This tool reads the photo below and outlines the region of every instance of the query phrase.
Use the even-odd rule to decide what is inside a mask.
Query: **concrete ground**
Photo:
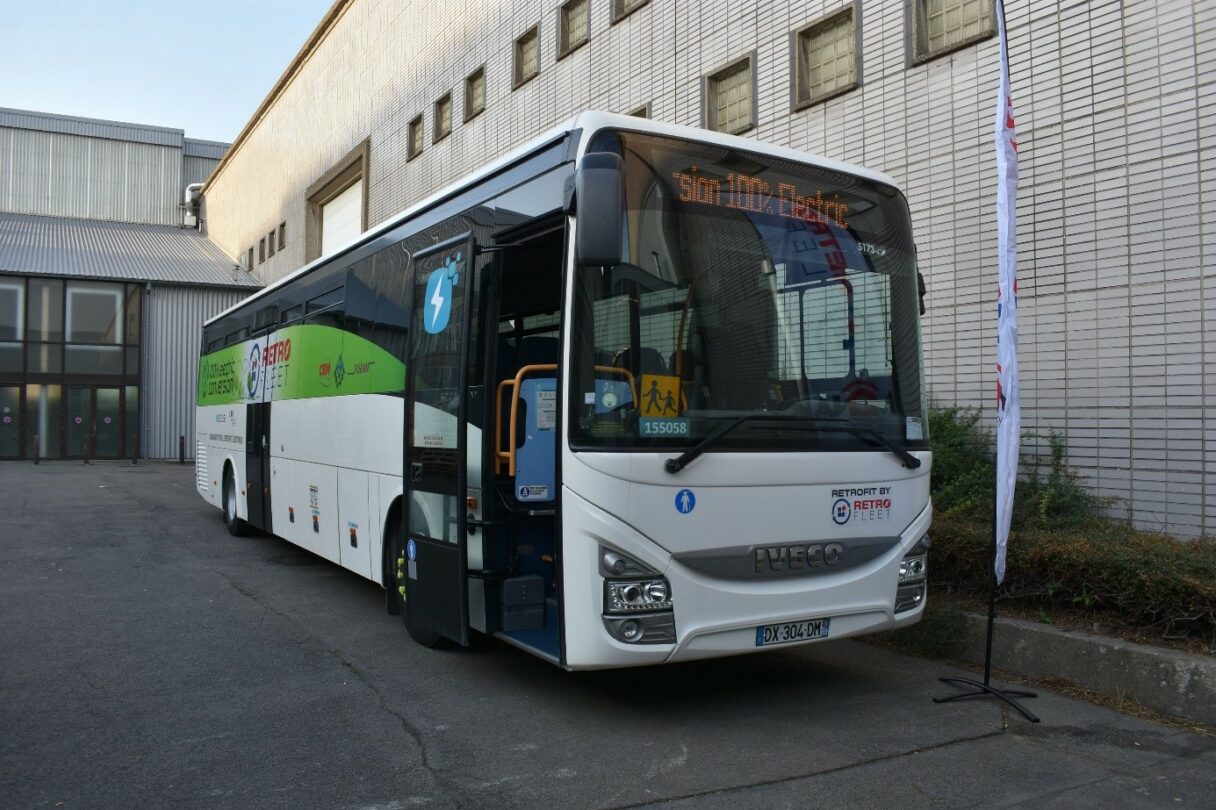
[[[194,490],[190,466],[0,463],[4,511],[0,539],[0,805],[16,807],[640,807],[1112,807],[1212,806],[1216,792],[1216,741],[1047,693],[1031,703],[1044,722],[1034,726],[989,701],[934,705],[929,698],[951,692],[935,679],[949,669],[860,643],[841,641],[759,655],[662,668],[569,674],[492,640],[480,639],[468,650],[427,651],[410,643],[398,618],[385,615],[380,588],[271,536],[232,538]]]

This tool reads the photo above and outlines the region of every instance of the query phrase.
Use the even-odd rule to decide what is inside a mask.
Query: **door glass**
[[[91,407],[91,389],[84,387],[69,387],[67,393],[67,423],[65,449],[65,454],[70,457],[82,457],[85,452],[85,442],[90,427],[89,422]]]
[[[0,387],[0,458],[15,458],[20,456],[21,444],[20,399],[20,388],[16,386]]]
[[[120,388],[97,388],[96,393],[96,412],[94,417],[96,434],[95,455],[99,457],[120,457],[122,449],[122,427],[120,407]]]
[[[40,458],[58,458],[61,453],[61,422],[62,388],[58,385],[29,384],[26,388],[27,417],[29,426],[31,455],[33,454],[34,442],[38,443]]]

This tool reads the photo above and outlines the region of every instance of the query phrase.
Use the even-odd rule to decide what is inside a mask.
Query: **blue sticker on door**
[[[674,503],[677,511],[682,514],[689,514],[694,510],[696,503],[696,498],[694,493],[689,489],[684,489],[679,491],[676,495]]]
[[[446,328],[450,320],[454,285],[459,282],[459,270],[462,257],[460,252],[453,257],[449,257],[444,265],[433,271],[428,281],[424,299],[423,316],[423,327],[428,334],[438,334]]]

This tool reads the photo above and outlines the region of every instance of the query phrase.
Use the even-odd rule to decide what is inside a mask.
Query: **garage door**
[[[322,207],[322,235],[321,254],[325,255],[357,238],[362,231],[363,182],[361,178]]]

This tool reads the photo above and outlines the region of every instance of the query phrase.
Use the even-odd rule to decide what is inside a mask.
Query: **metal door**
[[[412,257],[414,290],[409,332],[411,344],[407,387],[404,466],[407,512],[407,562],[406,605],[412,627],[432,632],[468,645],[466,526],[466,370],[468,366],[469,303],[474,243],[470,232],[416,252]]]

